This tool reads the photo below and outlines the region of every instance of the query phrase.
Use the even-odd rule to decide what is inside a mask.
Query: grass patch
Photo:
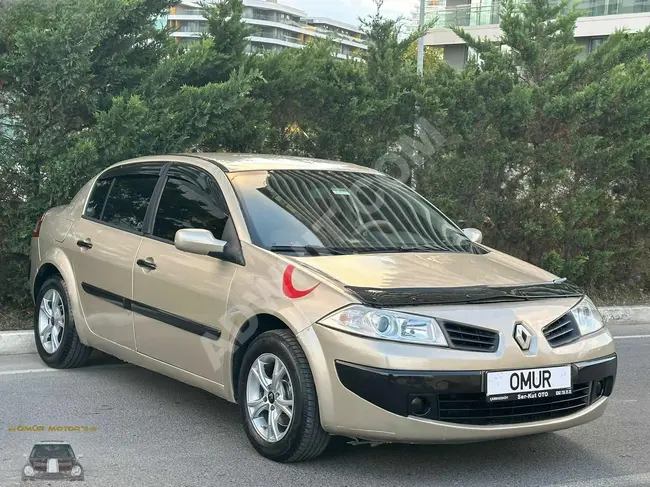
[[[0,331],[25,330],[31,329],[33,325],[33,309],[7,308],[0,308]]]
[[[632,290],[628,288],[623,289],[612,289],[608,290],[602,289],[598,290],[594,290],[588,293],[597,306],[623,306],[646,305],[650,305],[650,293],[644,289]]]

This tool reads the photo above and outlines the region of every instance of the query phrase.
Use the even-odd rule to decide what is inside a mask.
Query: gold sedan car
[[[480,230],[462,229],[406,185],[373,169],[328,161],[272,156],[225,154],[150,156],[110,166],[82,188],[69,205],[51,209],[39,220],[32,239],[31,282],[36,308],[34,328],[39,355],[51,368],[81,367],[94,348],[200,388],[239,404],[246,433],[258,453],[277,461],[303,461],[321,454],[333,435],[365,441],[415,443],[470,442],[559,430],[592,421],[602,415],[613,389],[617,365],[614,342],[592,302],[574,285],[534,266],[482,245]]]

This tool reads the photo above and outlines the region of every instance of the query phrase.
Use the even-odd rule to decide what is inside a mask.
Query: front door
[[[229,290],[237,265],[214,257],[191,254],[177,250],[173,244],[176,231],[185,228],[197,228],[210,230],[216,238],[221,239],[228,219],[226,207],[218,185],[211,175],[193,166],[175,165],[170,168],[155,218],[152,235],[145,237],[139,249],[133,274],[133,303],[136,343],[136,351],[218,383],[223,383],[222,358],[218,351],[226,348],[219,340],[223,325],[219,322],[225,311]]]
[[[99,176],[90,195],[83,217],[76,222],[65,242],[69,242],[71,259],[75,273],[83,314],[90,330],[101,337],[135,350],[132,313],[124,303],[132,296],[132,273],[135,257],[142,240],[142,229],[149,204],[163,164],[149,164],[120,166]]]

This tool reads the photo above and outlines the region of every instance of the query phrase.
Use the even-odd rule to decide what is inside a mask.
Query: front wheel
[[[288,330],[272,330],[257,337],[245,354],[239,378],[238,391],[239,404],[246,433],[254,448],[265,457],[278,462],[293,462],[304,461],[318,456],[325,450],[331,437],[321,428],[318,401],[312,374],[305,355],[294,335]]]

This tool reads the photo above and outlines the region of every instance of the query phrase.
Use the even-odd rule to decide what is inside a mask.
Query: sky
[[[358,25],[358,17],[365,17],[374,13],[376,9],[375,4],[373,0],[278,0],[278,3],[284,4],[304,10],[309,16],[322,17],[327,17]],[[396,18],[400,16],[409,17],[410,13],[414,8],[418,0],[384,0],[384,4],[381,11],[387,17]]]

